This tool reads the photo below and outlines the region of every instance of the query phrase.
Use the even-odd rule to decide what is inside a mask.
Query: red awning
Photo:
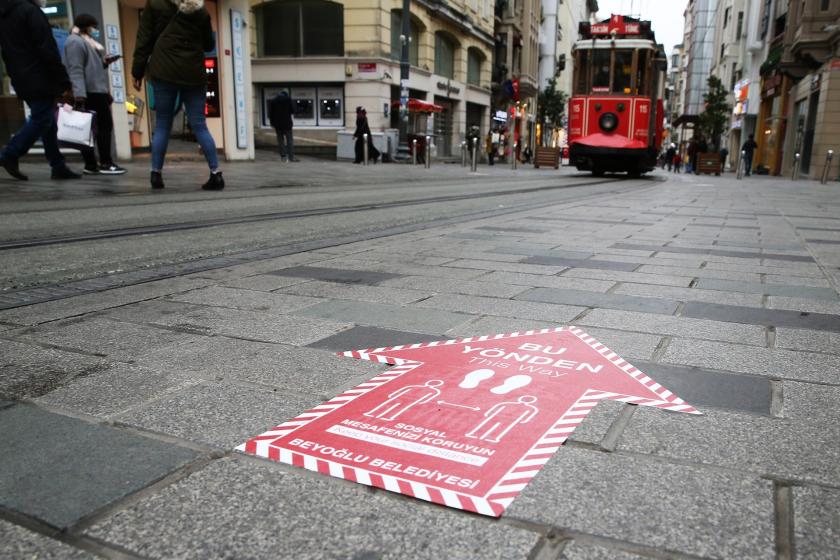
[[[443,107],[435,104],[426,102],[415,98],[411,98],[408,100],[407,107],[409,112],[418,112],[439,113],[443,111]],[[398,100],[391,103],[392,108],[397,108],[401,105]]]

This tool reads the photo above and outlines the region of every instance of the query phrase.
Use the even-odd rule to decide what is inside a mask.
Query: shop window
[[[402,33],[402,10],[391,10],[391,60],[401,60],[401,45],[400,36]],[[419,25],[411,18],[410,24],[409,61],[411,66],[419,66],[419,39],[421,31]]]
[[[344,56],[343,27],[343,5],[325,0],[276,0],[264,4],[255,8],[258,30],[258,51],[261,56]]]
[[[344,111],[343,87],[326,85],[324,86],[302,86],[298,87],[268,86],[262,87],[262,127],[270,127],[269,116],[269,105],[271,100],[282,91],[286,91],[291,97],[293,102],[293,118],[295,127],[339,127],[344,125]]]
[[[455,56],[455,43],[450,38],[439,32],[435,34],[435,74],[449,78],[454,78]]]
[[[481,51],[475,48],[469,48],[468,54],[467,83],[473,85],[480,86],[481,78],[481,73],[483,58]]]

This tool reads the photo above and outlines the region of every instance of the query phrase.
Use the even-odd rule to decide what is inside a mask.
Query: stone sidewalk
[[[0,394],[11,400],[0,401],[0,557],[113,558],[397,558],[604,559],[679,558],[840,558],[840,211],[840,186],[762,178],[744,179],[673,176],[635,192],[346,245],[0,312]],[[386,366],[335,356],[337,351],[558,326],[576,324],[703,412],[699,417],[603,401],[498,521],[232,452],[243,441],[386,370]]]

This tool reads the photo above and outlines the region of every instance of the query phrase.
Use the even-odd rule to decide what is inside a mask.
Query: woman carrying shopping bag
[[[207,79],[204,64],[204,53],[213,50],[215,41],[211,25],[211,20],[202,0],[146,0],[138,31],[132,70],[135,90],[140,91],[143,78],[147,77],[152,86],[155,102],[156,122],[152,140],[152,166],[150,180],[153,189],[163,188],[162,170],[174,116],[182,102],[191,129],[195,135],[210,169],[210,177],[201,188],[205,190],[222,190],[224,186],[223,174],[219,170],[215,143],[206,125],[205,110]]]
[[[65,43],[65,62],[73,87],[74,104],[76,108],[94,112],[96,116],[95,121],[95,140],[99,155],[99,165],[93,147],[81,150],[85,163],[84,174],[123,175],[127,171],[114,163],[111,154],[111,139],[113,131],[113,121],[111,113],[112,98],[109,92],[108,66],[119,58],[119,56],[105,56],[105,47],[96,40],[99,36],[98,22],[94,16],[87,14],[79,14],[74,21],[74,26]]]

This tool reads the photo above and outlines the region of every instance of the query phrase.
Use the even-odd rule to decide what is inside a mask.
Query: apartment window
[[[744,12],[740,11],[738,14],[736,29],[736,40],[740,40],[742,35],[743,30]]]
[[[719,62],[722,62],[724,58],[725,44],[721,44],[720,47]]]
[[[821,0],[820,5],[820,9],[821,11],[825,11],[829,10],[830,4],[830,0]]]
[[[479,86],[481,79],[481,70],[483,59],[484,58],[480,50],[476,48],[469,48],[468,53],[467,84]]]
[[[391,60],[401,60],[401,45],[400,36],[402,33],[402,10],[398,9],[391,12]],[[420,29],[416,22],[412,19],[410,24],[409,61],[412,66],[419,66],[419,45]]]
[[[261,5],[255,8],[258,30],[258,51],[261,56],[343,56],[343,5],[326,0],[278,0]]]
[[[440,32],[435,33],[435,74],[449,78],[454,78],[455,54],[455,42]]]
[[[724,19],[723,26],[724,30],[727,27],[731,12],[731,7],[727,7],[725,10],[724,15]]]

